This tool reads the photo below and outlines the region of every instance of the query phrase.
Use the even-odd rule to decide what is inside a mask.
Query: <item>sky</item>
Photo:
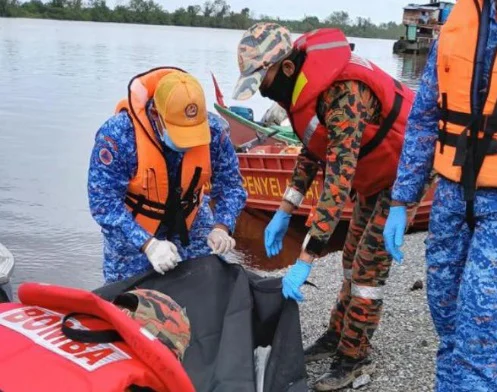
[[[429,0],[358,0],[249,0],[226,0],[233,10],[237,12],[246,7],[255,12],[256,16],[262,14],[276,17],[277,15],[283,19],[301,19],[305,16],[316,16],[321,19],[325,18],[334,11],[346,11],[353,20],[357,17],[370,17],[373,23],[379,23],[393,21],[397,23],[401,23],[402,15],[402,8],[409,3],[429,3]],[[174,10],[180,7],[186,7],[189,5],[204,4],[205,0],[154,0],[163,6],[165,10],[170,11]],[[117,0],[118,3],[124,0]],[[108,0],[108,5],[112,2]]]

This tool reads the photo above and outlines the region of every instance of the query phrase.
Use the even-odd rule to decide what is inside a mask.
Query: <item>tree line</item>
[[[397,38],[405,32],[403,26],[392,22],[376,25],[368,18],[359,17],[352,21],[347,12],[337,10],[324,19],[316,16],[306,16],[301,20],[286,20],[262,15],[258,17],[248,8],[244,8],[239,12],[234,12],[225,0],[206,1],[203,5],[191,5],[179,8],[172,12],[167,11],[159,4],[152,0],[131,0],[126,4],[118,4],[112,9],[108,7],[105,0],[51,0],[45,3],[39,0],[31,0],[27,2],[21,2],[17,0],[0,0],[0,17],[44,18],[49,19],[87,21],[125,23],[223,28],[234,29],[246,29],[258,21],[273,21],[286,26],[293,32],[301,33],[324,27],[337,27],[342,29],[347,36],[378,38]]]

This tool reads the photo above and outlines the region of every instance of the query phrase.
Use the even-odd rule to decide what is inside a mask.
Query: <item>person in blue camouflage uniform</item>
[[[103,272],[106,283],[119,281],[153,268],[142,249],[152,236],[137,223],[125,206],[124,200],[129,181],[134,175],[137,169],[137,153],[134,127],[127,112],[120,112],[106,121],[97,132],[89,166],[88,181],[88,193],[91,214],[102,229],[104,246],[104,255]],[[221,225],[227,228],[230,234],[234,231],[236,220],[245,205],[247,194],[243,187],[238,158],[229,137],[229,127],[226,121],[217,115],[209,112],[208,117],[211,134],[210,152],[212,172],[210,197],[206,195],[203,199],[189,233],[190,244],[186,247],[182,245],[178,234],[169,236],[165,230],[160,231],[154,236],[161,241],[166,238],[175,245],[182,260],[208,255],[214,252],[206,241],[214,226]],[[151,121],[158,140],[162,143],[172,182],[179,169],[183,153],[167,148],[161,139],[155,121]],[[151,99],[147,105],[147,118],[152,119],[153,103]],[[212,211],[209,203],[211,199],[216,203]]]
[[[426,240],[427,278],[427,295],[433,321],[440,339],[437,357],[436,392],[467,391],[481,392],[497,391],[497,188],[477,188],[474,204],[474,213],[476,224],[474,232],[468,227],[463,186],[440,176],[434,199],[430,218],[429,233]],[[431,49],[409,120],[396,180],[392,195],[394,202],[387,221],[384,233],[387,248],[397,262],[402,262],[403,255],[399,248],[403,241],[403,223],[396,223],[405,220],[403,209],[406,204],[418,201],[433,165],[441,110],[436,106],[439,93],[437,66],[438,41],[435,41]],[[485,90],[489,80],[489,73],[497,47],[497,27],[495,1],[491,5],[488,37],[485,50],[481,92]]]

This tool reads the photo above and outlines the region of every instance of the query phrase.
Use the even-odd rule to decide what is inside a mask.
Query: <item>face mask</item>
[[[161,137],[161,139],[165,145],[171,149],[172,150],[178,152],[184,152],[188,149],[186,148],[180,148],[175,145],[170,138],[166,129],[163,129]]]
[[[160,130],[160,138],[165,145],[172,150],[178,152],[184,152],[188,149],[178,147],[173,143],[163,122],[159,115],[158,114],[158,119],[157,123]]]
[[[290,108],[293,91],[297,77],[305,60],[305,52],[293,52],[288,59],[294,63],[295,67],[294,73],[289,78],[284,72],[281,64],[271,85],[265,88],[260,88],[261,95],[279,103],[287,110]]]
[[[160,131],[159,130],[160,136],[160,140],[168,147],[172,150],[178,152],[184,152],[188,149],[186,148],[181,148],[177,146],[173,142],[169,136],[169,134],[165,125],[160,116],[161,115],[157,115],[157,124]]]

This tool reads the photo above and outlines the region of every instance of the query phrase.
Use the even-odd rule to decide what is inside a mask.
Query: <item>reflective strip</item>
[[[288,187],[285,192],[283,196],[283,199],[289,202],[296,207],[300,206],[305,196],[298,191],[291,187]]]
[[[344,269],[343,272],[344,278],[347,280],[351,280],[352,276],[352,269]]]
[[[371,64],[368,60],[357,55],[353,53],[350,59],[350,63],[364,67],[370,70],[373,70],[373,68]]]
[[[156,336],[148,330],[146,328],[142,327],[140,330],[141,334],[148,338],[149,340],[153,340],[156,339]]]
[[[335,41],[337,42],[333,42],[318,44],[314,45],[307,48],[307,52],[309,52],[317,50],[323,50],[336,48],[341,47],[349,46],[349,43],[346,41]]]
[[[292,95],[292,105],[295,105],[303,89],[308,82],[308,81],[304,73],[305,72],[300,72],[297,78],[297,80],[294,87]]]
[[[308,232],[304,239],[303,243],[302,244],[302,248],[300,249],[305,250],[309,242],[311,237],[309,232]]]
[[[303,138],[303,142],[305,146],[308,146],[311,139],[319,124],[319,120],[316,114],[310,121],[306,127]]]
[[[376,300],[383,299],[383,287],[381,287],[359,286],[353,283],[352,282],[351,289],[351,294],[352,296]]]

